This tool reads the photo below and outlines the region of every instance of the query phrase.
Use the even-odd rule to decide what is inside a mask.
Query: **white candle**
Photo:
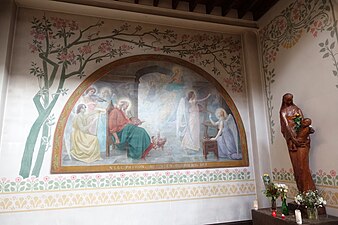
[[[296,223],[298,224],[302,224],[302,220],[301,211],[297,209],[295,211]]]
[[[258,201],[256,200],[254,200],[253,204],[253,208],[256,210],[258,210]]]

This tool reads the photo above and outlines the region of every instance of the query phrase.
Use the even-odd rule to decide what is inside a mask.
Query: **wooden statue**
[[[302,111],[293,102],[293,94],[288,93],[283,96],[282,100],[282,104],[280,110],[280,117],[281,131],[286,141],[288,148],[291,161],[298,190],[301,192],[306,192],[309,190],[316,190],[316,188],[312,178],[309,166],[310,137],[310,134],[314,133],[314,130],[311,126],[311,119],[307,118],[304,118]]]

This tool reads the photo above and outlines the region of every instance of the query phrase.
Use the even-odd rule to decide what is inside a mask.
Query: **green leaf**
[[[323,52],[327,49],[325,48],[323,48],[319,51],[322,52]]]
[[[334,37],[335,33],[335,31],[333,29],[330,33],[330,36],[333,37]]]
[[[335,42],[334,42],[330,45],[330,49],[333,49],[335,46]]]
[[[321,47],[324,47],[324,43],[319,43],[320,48]]]
[[[327,58],[329,55],[329,53],[327,53],[323,55],[323,58]]]

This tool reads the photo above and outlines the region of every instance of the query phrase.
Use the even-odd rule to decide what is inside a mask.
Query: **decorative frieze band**
[[[327,202],[327,207],[338,208],[338,176],[335,170],[332,170],[328,173],[322,170],[318,170],[318,171],[312,174],[313,179],[318,189],[323,197]],[[287,170],[283,168],[279,170],[275,168],[272,173],[273,178],[275,182],[282,183],[287,183],[289,187],[288,197],[292,199],[298,192],[295,182],[292,169]]]
[[[86,207],[93,207],[126,204],[131,204],[155,202],[172,201],[190,200],[208,198],[216,198],[255,195],[255,187],[254,182],[221,182],[221,183],[186,185],[160,186],[146,187],[122,188],[111,188],[86,190],[45,192],[21,193],[4,194],[0,195],[0,213],[30,211],[43,210],[60,209]]]
[[[0,178],[0,193],[26,192],[47,191],[60,191],[75,190],[90,189],[105,188],[128,187],[147,186],[192,184],[202,183],[208,183],[228,181],[248,181],[252,180],[251,171],[245,168],[243,169],[227,169],[205,170],[166,171],[156,171],[124,173],[99,174],[71,175],[46,176],[41,178],[32,177],[25,179],[19,177],[12,180],[5,178]]]

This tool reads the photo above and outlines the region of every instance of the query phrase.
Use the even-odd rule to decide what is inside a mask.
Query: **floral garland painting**
[[[297,0],[284,9],[279,16],[275,17],[271,22],[260,31],[260,37],[262,45],[262,56],[265,91],[267,103],[271,141],[273,143],[275,136],[275,121],[272,119],[274,106],[272,105],[273,95],[270,89],[275,81],[276,72],[275,74],[274,64],[277,60],[277,56],[281,48],[287,49],[291,48],[298,43],[298,42],[305,33],[310,33],[315,39],[319,32],[329,32],[331,37],[337,36],[336,22],[334,22],[334,15],[332,2],[329,0],[322,0],[318,1],[312,0]],[[335,68],[333,71],[334,76],[337,76],[338,72],[338,66],[333,49],[336,43],[327,40],[319,44],[321,53],[324,53],[323,58],[331,57],[333,59]]]
[[[19,174],[25,178],[31,176],[39,176],[45,153],[51,146],[52,136],[52,129],[55,123],[55,117],[52,112],[59,98],[68,94],[67,80],[75,77],[80,79],[86,76],[86,67],[90,64],[97,64],[135,54],[140,50],[145,53],[171,55],[195,64],[207,70],[220,80],[223,85],[235,92],[243,92],[243,81],[241,61],[241,42],[239,37],[215,34],[198,33],[193,35],[179,34],[173,30],[156,28],[147,29],[139,25],[133,25],[126,23],[111,27],[105,27],[105,22],[101,20],[89,25],[82,26],[76,21],[59,17],[50,17],[45,15],[33,19],[31,23],[31,32],[32,40],[29,46],[31,53],[37,57],[31,64],[30,72],[38,81],[38,89],[33,99],[38,114],[27,137]],[[33,156],[36,148],[37,156],[33,163]]]

